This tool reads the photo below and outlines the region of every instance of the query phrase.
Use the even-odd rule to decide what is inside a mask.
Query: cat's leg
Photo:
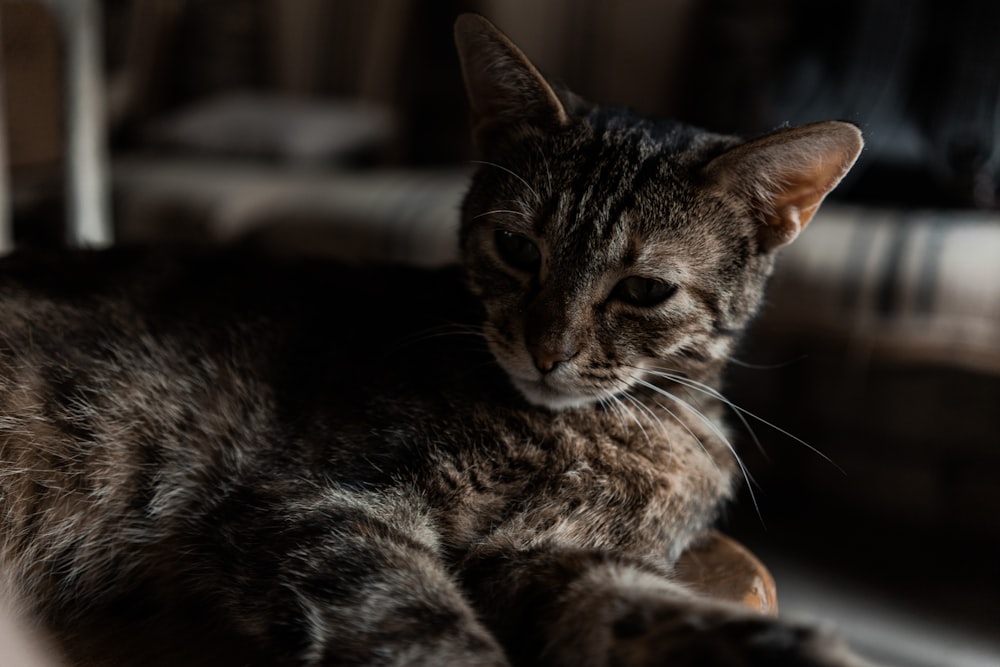
[[[365,665],[502,667],[509,664],[494,636],[481,624],[453,577],[442,567],[435,534],[417,499],[402,493],[347,490],[332,487],[307,491],[258,488],[231,494],[226,504],[215,511],[215,569],[226,574],[214,585],[240,628],[260,638],[275,651],[280,664],[309,665]]]
[[[668,573],[653,563],[595,552],[548,548],[520,550],[483,546],[470,556],[465,566],[465,584],[487,623],[505,646],[514,665],[549,665],[583,667],[697,666],[736,667],[861,667],[866,663],[851,655],[842,642],[827,632],[750,612],[735,605],[704,599],[670,580]]]

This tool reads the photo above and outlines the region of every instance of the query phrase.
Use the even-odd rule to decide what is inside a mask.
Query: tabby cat
[[[98,619],[149,616],[175,598],[238,637],[244,664],[488,666],[515,665],[858,665],[838,641],[822,633],[698,596],[671,579],[671,566],[710,526],[742,474],[720,422],[725,404],[716,387],[733,346],[756,309],[776,251],[794,239],[853,163],[863,144],[855,126],[832,121],[784,130],[748,142],[588,103],[549,84],[515,46],[485,19],[467,14],[456,22],[456,38],[482,162],[462,206],[461,267],[439,271],[280,260],[243,252],[119,250],[7,257],[0,268],[0,503],[3,579],[27,610],[63,637],[72,654]]]

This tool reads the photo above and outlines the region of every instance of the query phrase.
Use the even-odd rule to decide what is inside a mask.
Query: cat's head
[[[750,142],[669,122],[655,121],[621,110],[590,106],[549,84],[513,43],[482,17],[466,14],[456,22],[456,40],[471,107],[474,135],[483,159],[463,206],[461,252],[469,286],[485,308],[484,334],[493,354],[519,391],[532,403],[554,409],[587,404],[635,388],[649,379],[649,371],[665,370],[696,379],[714,378],[757,307],[777,249],[793,240],[813,216],[823,199],[852,166],[862,147],[860,132],[849,123],[827,122],[783,130]]]

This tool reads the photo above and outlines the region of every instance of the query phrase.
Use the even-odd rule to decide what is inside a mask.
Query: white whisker
[[[522,177],[508,168],[494,162],[478,160],[471,160],[472,163],[498,168],[516,178],[532,193],[538,203],[541,203],[542,200],[537,191]]]
[[[722,430],[712,420],[690,403],[680,398],[666,390],[636,376],[635,380],[638,384],[678,403],[687,409],[707,426],[720,440],[730,452],[738,466],[746,483],[754,507],[759,518],[763,523],[763,518],[753,488],[755,482],[732,444]]]
[[[628,414],[636,424],[642,432],[643,437],[646,438],[646,442],[649,443],[649,435],[639,419],[636,415],[625,403],[618,399],[621,405],[625,410],[626,414]],[[621,394],[626,398],[634,405],[643,405],[636,398],[627,394]]]
[[[666,412],[685,430],[692,436],[699,446],[708,456],[710,462],[718,470],[718,465],[698,435],[682,420],[671,410],[666,406],[659,402],[654,400],[654,404]],[[641,402],[638,398],[632,396],[626,392],[623,395],[644,412],[658,427],[668,443],[669,439],[666,429],[661,420],[650,407]]]
[[[602,398],[600,398],[598,402],[606,412],[612,412],[618,419],[624,432],[628,432],[627,424],[621,409],[619,406],[620,401],[613,395]]]
[[[662,423],[652,410],[648,406],[641,402],[638,398],[633,396],[626,392],[622,394],[643,413],[647,415],[654,422],[659,425],[662,431]]]
[[[734,403],[714,388],[701,382],[662,370],[646,370],[650,373],[673,381],[684,386],[701,391],[721,401],[734,411],[746,427],[759,449],[763,452],[763,448],[756,435],[743,415],[748,416],[769,427],[802,445],[823,459],[843,474],[847,474],[839,465],[828,456],[807,442],[784,429],[748,410]]]
[[[429,328],[401,338],[396,344],[395,349],[399,350],[427,341],[440,338],[455,337],[471,337],[479,339],[485,342],[485,335],[482,327],[470,325],[452,324],[454,325],[442,325]]]
[[[699,436],[681,419],[668,407],[662,403],[654,400],[654,402],[658,407],[666,412],[685,430],[692,436],[704,452],[709,455],[709,459],[714,467],[718,470],[718,465],[708,450]]]
[[[472,220],[489,215],[502,214],[507,214],[516,215],[521,217],[530,219],[530,216],[526,212],[509,209],[496,209],[494,210],[486,211],[471,217]]]
[[[728,358],[728,362],[734,365],[753,370],[774,370],[784,368],[800,361],[806,359],[807,355],[801,355],[798,357],[784,362],[780,362],[772,364],[755,364],[743,361],[731,356]]]
[[[699,391],[719,400],[729,407],[741,422],[762,455],[767,459],[769,458],[761,442],[740,408],[717,390],[709,385],[663,370],[647,370],[649,373],[675,382],[691,389]]]

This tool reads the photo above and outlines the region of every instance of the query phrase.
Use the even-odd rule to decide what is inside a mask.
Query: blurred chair
[[[65,240],[68,245],[80,247],[103,247],[113,242],[109,212],[108,167],[104,104],[99,3],[95,0],[37,0],[14,2],[4,0],[4,15],[15,20],[44,11],[49,20],[34,24],[54,27],[62,59],[61,68],[63,90],[61,116],[64,125],[65,145],[62,149],[67,210],[65,226]],[[5,135],[0,141],[0,235],[0,252],[13,248],[12,190],[7,146],[11,144]],[[5,86],[0,98],[0,118],[10,131],[6,110],[16,92]]]

